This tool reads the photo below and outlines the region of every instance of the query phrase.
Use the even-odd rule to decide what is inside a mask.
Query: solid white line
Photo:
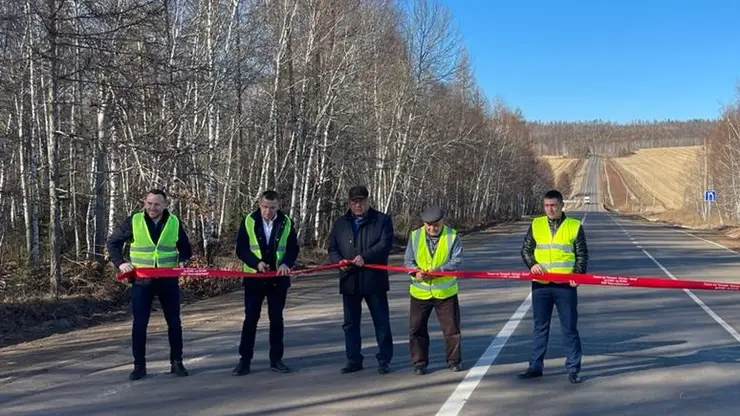
[[[473,367],[468,372],[464,378],[435,415],[439,416],[457,416],[469,398],[492,364],[531,306],[531,292],[497,335],[489,346]]]
[[[680,232],[695,238],[711,244],[718,247],[723,249],[735,255],[740,255],[740,253],[737,252],[719,243],[705,239],[688,232],[681,230],[677,230]]]
[[[692,292],[688,289],[683,289],[684,292],[696,303],[711,317],[731,335],[734,339],[740,343],[740,334],[722,318],[717,314]],[[643,248],[640,250],[649,258],[669,277],[673,280],[681,280],[677,278],[654,257],[649,252]],[[626,235],[626,232],[613,216],[612,219]]]

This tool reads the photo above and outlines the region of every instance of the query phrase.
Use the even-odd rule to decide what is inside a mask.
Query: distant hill
[[[682,121],[666,120],[668,121],[639,122],[628,124],[617,124],[598,120],[579,122],[528,122],[527,124],[531,132],[536,152],[541,155],[558,155],[576,157],[583,157],[593,153],[609,156],[619,156],[629,154],[639,149],[661,147],[690,146],[703,144],[704,137],[716,127],[716,120],[695,119]]]

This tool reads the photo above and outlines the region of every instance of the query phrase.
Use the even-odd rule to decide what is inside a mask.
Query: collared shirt
[[[263,229],[265,234],[266,241],[270,242],[270,238],[275,218],[274,218],[270,220],[266,219],[263,216],[262,221],[263,225]]]

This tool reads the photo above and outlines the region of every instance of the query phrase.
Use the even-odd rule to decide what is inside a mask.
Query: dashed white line
[[[684,292],[708,314],[712,318],[730,334],[734,339],[740,343],[740,334],[722,318],[717,314],[692,292],[688,289],[683,289]],[[657,265],[667,276],[673,280],[681,280],[677,278],[654,257],[646,250],[640,247],[641,251]],[[625,234],[629,235],[615,218],[610,215],[610,217]]]

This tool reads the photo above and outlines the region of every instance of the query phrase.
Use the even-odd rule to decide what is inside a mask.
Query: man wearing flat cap
[[[462,370],[461,347],[460,314],[457,277],[451,276],[429,276],[427,272],[441,272],[458,270],[462,260],[462,245],[455,229],[443,223],[444,211],[439,206],[430,206],[424,210],[421,217],[425,225],[411,232],[405,254],[405,266],[420,271],[412,273],[409,288],[410,293],[409,328],[409,340],[411,359],[415,374],[422,375],[426,373],[429,362],[429,342],[428,323],[432,310],[435,310],[445,341],[446,365],[452,371]]]
[[[346,259],[352,263],[348,266],[342,267],[339,272],[339,288],[343,301],[344,319],[343,328],[345,336],[346,363],[340,373],[351,373],[363,369],[363,356],[361,352],[361,320],[362,302],[365,301],[373,321],[379,351],[376,356],[379,374],[386,374],[390,372],[390,364],[393,354],[393,344],[391,332],[389,306],[387,294],[389,290],[389,275],[387,271],[367,268],[363,267],[365,263],[387,265],[389,256],[393,243],[393,227],[391,217],[372,208],[368,200],[369,192],[365,186],[357,185],[349,190],[349,204],[347,212],[336,220],[329,235],[328,254],[331,262],[336,264]]]

